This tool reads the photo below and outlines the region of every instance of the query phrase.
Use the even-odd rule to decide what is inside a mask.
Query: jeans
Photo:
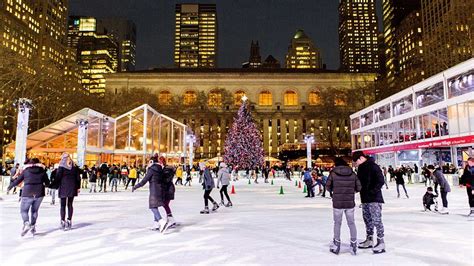
[[[63,221],[65,220],[66,210],[66,206],[67,204],[68,214],[68,220],[72,220],[73,212],[73,203],[74,197],[68,197],[66,198],[60,198],[61,202],[60,208],[60,212],[61,220]]]
[[[81,182],[81,188],[87,188],[88,186],[88,180],[86,179],[82,179]]]
[[[115,185],[115,190],[117,193],[118,178],[113,178],[110,180],[110,184],[109,185],[111,189],[112,192]]]
[[[447,193],[449,192],[445,192],[442,188],[440,192],[442,200],[443,208],[448,208]]]
[[[333,209],[334,229],[334,239],[336,240],[340,240],[340,234],[341,230],[342,218],[343,214],[345,214],[347,223],[350,230],[350,233],[351,241],[353,241],[357,240],[357,231],[354,217],[355,211],[354,207],[350,209]]]
[[[91,193],[92,191],[96,192],[96,182],[91,182],[90,185],[91,183],[90,192]]]
[[[106,191],[106,178],[100,178],[99,189],[100,187],[99,192],[103,191],[102,190],[102,188],[105,193]]]
[[[30,222],[30,225],[35,225],[38,215],[38,211],[43,199],[43,197],[36,198],[34,197],[23,197],[21,198],[20,211],[23,221],[23,223],[28,222]],[[31,219],[30,221],[29,212],[31,208]]]
[[[406,195],[408,195],[407,191],[405,187],[405,184],[397,184],[397,192],[398,196],[400,196],[399,187],[400,186],[402,186],[404,190]]]
[[[223,197],[225,193],[226,199],[229,201],[227,202],[231,202],[230,198],[228,194],[227,189],[228,185],[222,185],[222,189],[221,187],[220,192],[221,200],[223,203],[224,199]]]
[[[150,209],[152,212],[154,216],[154,221],[158,221],[162,218],[160,213],[158,209],[159,208],[150,208]]]
[[[211,191],[213,190],[211,189],[209,190],[205,190],[204,197],[205,207],[208,207],[208,201],[210,200],[213,204],[215,203],[214,199],[210,196]]]
[[[372,236],[374,234],[374,230],[376,227],[377,231],[377,237],[379,238],[383,238],[384,236],[384,228],[382,220],[382,203],[373,202],[371,203],[363,203],[362,206],[363,217],[366,228],[366,232],[368,236]]]

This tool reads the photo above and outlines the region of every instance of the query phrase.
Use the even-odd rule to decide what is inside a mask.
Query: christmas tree
[[[260,133],[251,116],[248,101],[244,95],[242,104],[238,111],[231,128],[227,135],[224,150],[224,162],[227,164],[240,169],[253,168],[262,166],[264,162],[264,153]]]

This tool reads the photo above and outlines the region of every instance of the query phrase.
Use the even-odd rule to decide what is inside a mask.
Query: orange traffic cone
[[[232,194],[236,194],[234,185],[232,185],[231,195]]]
[[[299,181],[298,188],[301,188],[301,181]]]

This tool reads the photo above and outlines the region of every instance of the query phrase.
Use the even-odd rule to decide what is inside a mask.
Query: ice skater
[[[448,207],[447,193],[451,191],[449,183],[448,183],[440,169],[435,169],[434,165],[430,165],[426,168],[432,173],[433,179],[434,184],[435,182],[435,191],[438,196],[437,186],[439,185],[440,187],[440,191],[443,207],[439,212],[442,214],[449,214]]]
[[[432,187],[428,187],[426,192],[423,197],[423,202],[424,210],[427,211],[432,211],[431,206],[434,205],[434,211],[438,211],[438,207],[437,196],[438,195],[434,194],[433,189]]]
[[[96,192],[97,175],[97,169],[94,164],[90,170],[89,175],[90,188],[89,193],[92,193],[92,190],[95,194],[97,191]]]
[[[40,206],[45,195],[45,187],[49,186],[50,182],[47,176],[44,165],[41,165],[38,159],[35,158],[30,160],[24,165],[22,173],[14,180],[10,184],[7,190],[10,190],[22,182],[24,183],[24,185],[21,199],[20,210],[23,222],[23,226],[21,234],[22,237],[27,234],[30,229],[33,236],[36,232],[36,224]],[[31,217],[28,216],[31,209]]]
[[[474,217],[474,157],[470,157],[467,161],[467,164],[461,177],[461,184],[465,186],[466,186],[466,190],[468,198],[469,208],[470,206],[470,212],[467,217]]]
[[[160,232],[164,232],[167,227],[167,220],[162,218],[160,213],[159,208],[164,206],[164,192],[162,188],[163,174],[163,168],[158,162],[158,156],[156,153],[151,159],[147,168],[145,177],[136,185],[132,188],[132,192],[148,183],[149,183],[149,210],[153,213],[154,223],[152,230],[156,230]]]
[[[58,196],[60,199],[60,216],[61,220],[60,225],[61,229],[66,231],[72,229],[73,203],[74,197],[78,196],[80,189],[81,183],[81,179],[78,167],[74,163],[72,159],[68,153],[63,153],[59,165],[56,176],[54,181],[55,185],[59,187],[58,192]],[[68,212],[66,221],[66,206]]]
[[[175,171],[174,167],[167,165],[165,157],[161,156],[157,159],[159,164],[163,169],[163,179],[161,183],[162,184],[163,198],[163,206],[166,212],[167,216],[166,222],[167,222],[163,231],[166,231],[168,228],[176,226],[176,222],[174,218],[171,210],[170,205],[171,200],[174,200],[175,194],[175,186],[173,183],[173,179],[175,175]]]
[[[305,168],[305,170],[303,176],[303,180],[306,186],[307,190],[307,195],[304,197],[309,198],[313,198],[314,196],[313,181],[313,177],[312,179],[311,173],[309,168]]]
[[[339,254],[341,245],[340,234],[343,214],[345,214],[348,226],[350,230],[351,243],[350,243],[352,255],[356,255],[357,251],[357,231],[354,219],[355,209],[355,194],[361,190],[361,184],[357,176],[343,159],[338,156],[335,160],[335,168],[330,173],[325,187],[330,192],[332,192],[334,229],[334,233],[333,242],[330,248],[330,251],[335,254]]]
[[[220,162],[220,168],[217,175],[217,187],[219,190],[219,185],[222,184],[222,188],[220,190],[221,203],[219,204],[222,206],[229,207],[233,206],[227,191],[227,189],[230,184],[230,174],[229,169],[226,164],[222,162],[221,164]],[[227,203],[226,205],[224,202],[224,194],[228,202]]]
[[[211,175],[209,167],[204,163],[200,163],[199,165],[201,170],[203,171],[202,184],[204,191],[204,200],[205,208],[199,213],[204,214],[209,214],[208,201],[210,200],[213,204],[213,206],[212,211],[216,211],[219,207],[219,206],[210,195],[215,185],[214,181]]]
[[[400,193],[399,188],[401,185],[405,193],[407,199],[408,198],[409,198],[407,191],[405,187],[405,183],[403,175],[404,175],[404,173],[401,168],[397,168],[395,172],[394,171],[395,177],[395,178],[397,189],[397,198],[400,198]]]
[[[104,193],[107,192],[106,189],[107,177],[109,173],[109,168],[106,162],[105,162],[101,164],[98,171],[100,180],[99,187],[99,192],[105,191],[104,192]]]
[[[113,192],[115,186],[115,192],[117,192],[118,183],[121,177],[120,171],[118,167],[114,164],[113,165],[110,169],[110,178],[109,185],[111,192]]]

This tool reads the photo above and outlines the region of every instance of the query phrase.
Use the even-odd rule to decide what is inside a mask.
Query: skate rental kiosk
[[[152,154],[157,153],[166,157],[172,162],[182,161],[186,155],[186,134],[187,126],[165,115],[159,113],[148,105],[144,104],[126,113],[114,118],[100,113],[89,108],[85,108],[74,113],[43,128],[27,135],[26,150],[28,158],[38,158],[46,165],[59,162],[60,157],[63,152],[68,152],[79,165],[98,165],[103,162],[112,163],[143,165]],[[12,159],[15,155],[15,141],[7,146],[5,155],[6,159]]]
[[[381,167],[409,165],[413,168],[415,163],[418,167],[431,164],[443,167],[461,168],[469,156],[474,156],[474,59],[470,59],[429,78],[351,115],[351,139],[353,151],[362,151],[373,156]]]

